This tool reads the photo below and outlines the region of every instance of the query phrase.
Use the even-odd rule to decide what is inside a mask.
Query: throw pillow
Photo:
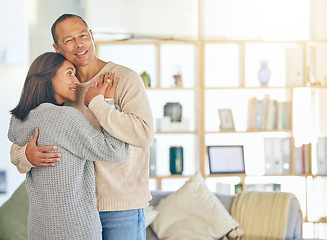
[[[144,209],[144,210],[146,222],[146,227],[148,227],[154,220],[158,214],[159,212],[154,208],[156,207],[150,206],[149,206]]]
[[[29,206],[29,202],[24,181],[20,186],[14,193],[11,198],[0,207],[0,240],[6,240],[19,239],[21,240],[28,239],[27,222]]]
[[[162,200],[156,208],[159,212],[158,216],[156,217],[151,226],[154,231],[160,239],[170,240],[174,239],[215,240],[222,237],[239,227],[239,223],[233,219],[222,203],[220,201],[207,187],[200,173],[196,173],[177,191],[168,196],[167,198]]]

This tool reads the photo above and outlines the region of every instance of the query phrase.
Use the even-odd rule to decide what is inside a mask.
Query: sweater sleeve
[[[22,147],[16,144],[12,144],[10,151],[10,160],[12,164],[16,166],[17,170],[21,173],[26,173],[30,171],[30,170],[33,166],[28,160],[25,154],[26,149],[26,145]]]
[[[65,149],[75,155],[83,159],[92,161],[115,162],[121,162],[125,159],[128,149],[128,144],[108,134],[105,130],[101,131],[94,128],[89,122],[78,110],[68,107],[70,111],[66,114],[49,114],[52,116],[47,118],[51,120],[51,126],[49,125],[42,130],[40,128],[40,139],[44,139],[44,143],[38,141],[41,145],[45,144],[56,145]]]
[[[139,75],[132,71],[124,77],[122,77],[117,87],[115,100],[121,108],[122,112],[116,110],[114,106],[107,104],[102,96],[98,96],[92,99],[89,105],[89,108],[96,117],[102,127],[108,131],[111,135],[136,147],[145,148],[151,146],[154,137],[153,120],[151,109],[143,83]]]

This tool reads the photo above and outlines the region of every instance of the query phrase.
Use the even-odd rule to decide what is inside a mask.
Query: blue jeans
[[[102,225],[102,236],[103,240],[146,240],[145,221],[144,209],[134,209],[136,210],[113,211],[103,211],[99,212]]]

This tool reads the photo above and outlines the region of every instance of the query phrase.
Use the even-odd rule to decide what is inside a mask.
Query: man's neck
[[[92,79],[107,63],[97,58],[95,58],[91,63],[85,66],[76,66],[77,71],[76,74],[77,77],[81,83],[87,82],[88,81]]]

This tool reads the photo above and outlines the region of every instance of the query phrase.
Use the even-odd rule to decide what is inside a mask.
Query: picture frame
[[[219,116],[220,122],[220,130],[223,131],[235,131],[235,128],[232,113],[231,109],[218,109]]]
[[[243,145],[216,145],[212,146],[207,146],[209,164],[209,168],[210,174],[226,174],[241,173],[245,173],[244,152]]]
[[[171,122],[182,122],[182,105],[178,102],[169,102],[165,104],[164,109],[164,116],[167,117],[167,116],[171,118]]]

